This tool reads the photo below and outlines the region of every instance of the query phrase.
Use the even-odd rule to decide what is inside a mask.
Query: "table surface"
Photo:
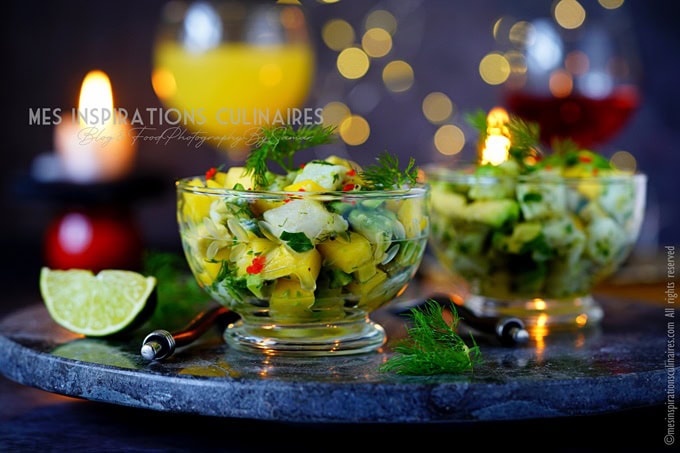
[[[407,437],[425,442],[440,439],[450,442],[476,442],[479,446],[506,447],[531,441],[531,445],[547,446],[551,451],[601,451],[604,447],[621,451],[667,451],[662,441],[665,434],[667,410],[663,404],[643,404],[592,414],[507,420],[450,421],[419,423],[405,421],[389,423],[363,421],[362,423],[271,420],[235,417],[219,417],[153,410],[74,398],[20,384],[0,375],[0,451],[30,451],[49,448],[106,451],[270,451],[275,448],[290,447],[305,451],[319,450],[308,439],[321,437],[349,439],[348,435],[365,435],[387,448],[399,447]],[[659,323],[663,323],[663,287],[659,285],[637,286],[628,288],[614,287],[601,289],[602,296],[629,302],[639,308],[641,304],[659,312]],[[34,301],[16,305],[20,310],[5,311],[0,318],[6,318],[22,311],[31,310]],[[337,442],[334,451],[347,450],[351,442]],[[664,350],[659,350],[657,356],[662,369]]]

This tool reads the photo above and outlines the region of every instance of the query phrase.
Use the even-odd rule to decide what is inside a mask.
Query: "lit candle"
[[[82,82],[77,115],[63,117],[63,121],[55,127],[54,134],[55,147],[65,175],[69,180],[79,183],[109,182],[122,179],[131,172],[135,157],[135,147],[129,132],[131,127],[120,114],[114,110],[113,95],[109,78],[104,72],[96,70],[88,73]]]
[[[499,107],[491,109],[487,116],[487,133],[484,145],[481,154],[481,164],[499,165],[507,160],[509,156],[509,149],[511,145],[508,131],[506,125],[509,121],[509,117],[506,111]]]

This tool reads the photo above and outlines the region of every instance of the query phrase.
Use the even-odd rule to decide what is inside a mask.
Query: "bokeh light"
[[[340,19],[332,19],[325,23],[322,29],[322,39],[329,48],[336,51],[340,51],[353,45],[355,37],[355,33],[353,28],[347,21]]]
[[[567,97],[571,94],[573,87],[573,80],[571,75],[567,71],[560,69],[554,71],[550,74],[549,83],[549,89],[551,93],[554,97],[561,98]]]
[[[402,92],[408,90],[414,84],[414,73],[412,67],[407,62],[400,60],[396,60],[387,64],[383,70],[382,77],[384,83],[388,90],[395,92]]]
[[[582,5],[576,0],[559,0],[554,7],[553,13],[555,21],[562,27],[566,29],[574,29],[580,27],[586,19],[586,12]]]
[[[614,9],[618,8],[622,6],[624,2],[624,0],[598,0],[598,3],[603,7],[607,9]]]
[[[348,79],[357,79],[363,77],[369,69],[370,63],[369,58],[364,51],[356,47],[351,47],[344,50],[338,55],[337,62],[337,68],[341,75]]]
[[[351,115],[342,121],[339,128],[339,134],[342,140],[348,145],[355,146],[363,144],[368,138],[370,134],[370,127],[366,119],[359,115]]]
[[[479,72],[481,77],[487,84],[494,85],[500,84],[506,81],[510,74],[511,69],[508,60],[501,54],[496,52],[492,52],[483,57],[479,65]]]
[[[322,114],[323,122],[324,126],[333,126],[337,128],[341,124],[343,120],[351,115],[350,109],[343,103],[339,101],[333,101],[328,103],[324,106],[322,110]]]
[[[585,74],[588,70],[590,65],[588,57],[584,52],[578,50],[574,50],[567,54],[565,58],[565,68],[572,74],[576,75],[580,75]]]
[[[367,55],[374,58],[379,58],[388,54],[392,48],[392,37],[385,29],[379,28],[371,28],[365,32],[362,38],[362,46]]]
[[[610,159],[610,163],[615,167],[621,170],[635,172],[637,167],[637,163],[635,157],[628,151],[621,150],[614,153]]]
[[[517,46],[522,47],[527,46],[531,44],[530,37],[533,36],[533,25],[526,21],[518,21],[512,25],[508,33],[508,35],[510,42]]]
[[[380,28],[386,30],[389,34],[393,36],[396,32],[397,28],[397,21],[393,14],[388,11],[379,9],[368,14],[365,21],[364,25],[366,30],[369,30],[373,28]]]
[[[444,155],[453,155],[458,153],[463,149],[465,142],[465,136],[462,130],[454,125],[449,124],[439,127],[434,136],[434,144],[437,151]]]
[[[422,103],[422,109],[423,113],[428,120],[429,121],[434,124],[441,124],[450,118],[453,112],[453,104],[449,97],[445,94],[440,92],[432,92],[425,97]]]

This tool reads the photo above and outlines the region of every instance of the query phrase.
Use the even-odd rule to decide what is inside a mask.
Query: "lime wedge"
[[[102,270],[95,276],[92,271],[81,269],[55,270],[43,266],[40,276],[40,289],[42,297],[50,315],[56,323],[75,333],[93,337],[100,337],[120,333],[143,321],[151,315],[155,307],[155,298],[150,298],[156,285],[156,279],[152,276],[145,276],[136,272],[124,270]]]

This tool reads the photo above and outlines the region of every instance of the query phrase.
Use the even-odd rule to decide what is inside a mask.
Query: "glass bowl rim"
[[[393,199],[416,198],[424,198],[430,190],[430,182],[418,182],[416,185],[401,189],[377,190],[345,191],[278,191],[256,190],[242,190],[217,187],[208,187],[191,185],[190,182],[199,179],[204,183],[206,179],[202,176],[181,177],[175,181],[177,191],[209,196],[229,196],[250,199],[316,199],[324,201],[347,199],[359,200],[372,199]]]
[[[426,182],[430,183],[434,182],[467,183],[483,183],[490,184],[496,182],[502,182],[513,181],[523,183],[540,183],[544,184],[555,183],[560,183],[571,184],[588,182],[609,183],[619,183],[633,181],[643,182],[647,180],[647,175],[642,172],[614,174],[607,174],[596,176],[573,176],[551,175],[538,176],[531,174],[526,174],[514,176],[492,175],[484,175],[468,174],[463,172],[470,170],[472,168],[467,166],[454,168],[434,164],[436,165],[422,166],[423,174]]]

